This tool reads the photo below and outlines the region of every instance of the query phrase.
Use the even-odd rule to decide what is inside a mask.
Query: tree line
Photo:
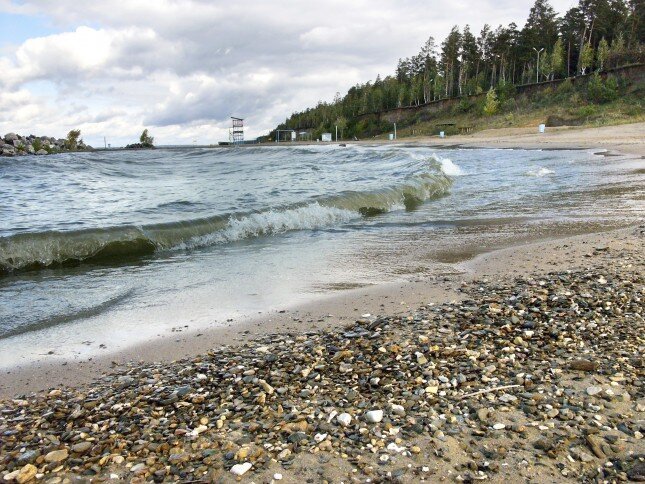
[[[477,36],[468,24],[463,29],[455,25],[440,46],[431,35],[417,54],[411,57],[399,59],[395,73],[382,78],[379,74],[374,81],[354,86],[343,96],[337,93],[332,103],[320,101],[315,107],[294,113],[276,129],[312,130],[316,136],[337,126],[346,136],[360,133],[362,128],[355,120],[359,115],[393,108],[418,105],[436,100],[480,93],[512,86],[569,77],[645,61],[645,0],[579,0],[578,4],[559,17],[547,0],[536,0],[523,27],[519,29],[515,23],[495,28],[485,24]]]

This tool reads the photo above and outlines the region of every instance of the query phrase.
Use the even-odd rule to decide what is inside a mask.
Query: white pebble
[[[275,473],[273,477],[274,480],[282,480],[283,477],[282,474],[278,473]]]
[[[242,476],[243,475],[249,470],[251,469],[252,465],[251,463],[247,462],[246,463],[234,465],[230,470],[230,472],[236,475]]]
[[[405,413],[405,408],[401,405],[396,404],[392,404],[391,407],[392,412],[394,415],[401,416],[405,416],[406,412]]]
[[[493,425],[493,429],[496,430],[501,430],[506,428],[505,424],[501,423],[497,423]]]
[[[352,420],[352,418],[350,414],[346,413],[342,413],[336,417],[337,422],[343,426],[345,427],[349,426]]]
[[[383,411],[381,410],[373,410],[366,412],[364,415],[364,419],[369,423],[378,423],[382,421],[383,417]]]

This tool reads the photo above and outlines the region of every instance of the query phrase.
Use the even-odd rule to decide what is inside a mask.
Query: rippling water
[[[431,262],[546,233],[576,233],[594,226],[615,226],[633,222],[643,216],[643,176],[636,161],[598,156],[586,151],[444,150],[408,146],[356,146],[317,145],[306,147],[187,148],[129,152],[117,151],[0,159],[0,350],[6,364],[15,361],[8,348],[36,348],[43,337],[59,347],[74,348],[84,340],[117,334],[132,342],[150,338],[172,325],[190,323],[193,327],[301,301],[327,287],[388,281],[430,269]]]

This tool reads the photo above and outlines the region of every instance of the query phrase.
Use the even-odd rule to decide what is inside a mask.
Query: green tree
[[[145,147],[152,147],[154,142],[154,137],[150,136],[148,132],[148,128],[144,129],[140,137],[140,143]]]
[[[582,50],[580,54],[580,64],[581,74],[585,74],[588,68],[590,68],[593,62],[594,58],[594,52],[593,48],[590,43],[586,42],[583,46]]]
[[[78,148],[79,140],[81,133],[80,128],[75,130],[71,130],[67,135],[65,143],[65,147],[70,150],[74,151]]]
[[[484,113],[489,116],[491,116],[497,113],[499,108],[499,102],[494,88],[491,87],[486,95],[486,99],[484,107]]]
[[[551,78],[554,79],[561,76],[564,70],[565,65],[564,50],[564,46],[562,41],[559,37],[554,45],[552,52],[550,56]]]
[[[623,60],[626,49],[624,37],[620,32],[617,37],[612,41],[611,47],[609,53],[609,60],[608,64],[613,67],[619,67],[623,62]]]
[[[604,70],[606,63],[608,59],[610,50],[609,45],[605,38],[603,37],[600,42],[598,46],[597,53],[597,65],[599,70],[602,71]]]

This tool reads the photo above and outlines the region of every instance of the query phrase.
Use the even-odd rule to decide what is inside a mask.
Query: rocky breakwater
[[[644,295],[644,265],[641,240],[638,251],[613,253],[604,247],[593,251],[583,269],[494,282],[484,280],[462,285],[465,300],[436,306],[431,304],[398,316],[364,316],[352,325],[334,330],[266,336],[240,346],[218,348],[204,355],[172,363],[132,364],[84,389],[55,389],[39,395],[21,396],[0,403],[0,478],[7,482],[80,482],[73,479],[118,479],[130,481],[244,482],[476,482],[558,482],[563,481],[612,482],[645,479]]]
[[[28,135],[30,136],[22,136],[15,133],[8,133],[2,138],[0,138],[0,156],[40,155],[44,155],[70,151],[78,151],[93,150],[91,146],[87,145],[81,140],[71,146],[69,140],[64,138],[57,139],[53,137]]]

